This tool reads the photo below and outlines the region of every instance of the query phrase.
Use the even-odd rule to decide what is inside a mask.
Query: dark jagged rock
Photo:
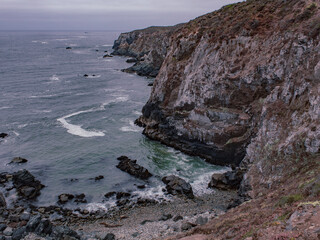
[[[114,56],[107,54],[106,54],[102,57],[105,58],[112,58]]]
[[[128,63],[135,63],[139,60],[136,58],[130,58],[125,61]]]
[[[80,236],[73,230],[66,226],[54,226],[52,229],[52,233],[49,235],[54,239],[80,239]]]
[[[0,133],[0,138],[5,138],[9,135],[7,133]]]
[[[12,159],[10,163],[24,163],[28,162],[28,160],[24,158],[18,157],[16,157]]]
[[[147,169],[141,166],[136,163],[137,162],[136,160],[132,160],[125,156],[122,156],[117,159],[121,162],[116,166],[116,167],[138,178],[145,180],[151,177],[152,175]]]
[[[87,200],[85,199],[86,195],[83,193],[81,194],[75,195],[75,197],[74,202],[79,203],[87,203]]]
[[[100,175],[100,176],[95,177],[95,181],[98,181],[104,179],[104,176]]]
[[[188,198],[192,199],[194,198],[193,191],[191,185],[184,180],[176,176],[172,175],[162,178],[162,183],[163,181],[166,185],[166,188],[167,192],[173,195],[182,195],[187,197]]]
[[[35,230],[35,233],[39,235],[45,235],[43,236],[50,234],[51,234],[52,230],[52,226],[53,227],[51,222],[50,221],[46,219],[42,219],[38,225]]]
[[[26,236],[27,235],[26,228],[24,225],[23,227],[15,229],[13,232],[12,236],[12,240],[19,240]]]
[[[74,199],[74,195],[70,194],[62,194],[58,196],[58,203],[63,204],[64,204],[73,199]]]
[[[45,186],[43,185],[42,185],[40,181],[36,180],[34,176],[31,173],[24,169],[17,172],[13,173],[13,184],[17,191],[19,195],[26,199],[35,199],[39,194],[40,196],[40,190]]]
[[[119,199],[123,198],[127,198],[131,196],[131,194],[126,192],[119,192],[117,193],[116,194],[116,198]]]
[[[213,188],[217,188],[223,190],[235,190],[239,188],[243,177],[243,172],[238,169],[234,170],[223,173],[217,173],[213,174],[210,182],[208,185],[208,187]]]
[[[89,75],[87,74],[82,75],[85,77],[89,77]]]
[[[36,215],[32,217],[31,217],[26,226],[26,231],[30,232],[34,232],[40,223],[41,221],[41,217],[40,215]]]
[[[106,197],[104,198],[109,198],[116,195],[116,192],[109,192],[104,195]]]
[[[71,50],[73,48],[71,47],[66,47],[67,50]]]

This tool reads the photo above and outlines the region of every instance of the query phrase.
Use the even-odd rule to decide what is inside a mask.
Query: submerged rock
[[[36,180],[34,176],[31,173],[24,169],[17,172],[13,173],[13,184],[17,191],[19,195],[26,199],[33,199],[40,195],[40,190],[45,186],[43,185],[42,185],[40,181]]]
[[[16,157],[12,159],[10,163],[24,163],[28,162],[28,160],[24,158],[18,157]]]
[[[85,77],[89,77],[89,75],[87,74],[82,75]]]
[[[191,185],[181,178],[173,175],[172,175],[162,178],[162,183],[163,181],[166,185],[166,189],[170,194],[175,195],[181,196],[182,195],[187,197],[188,198],[193,199],[194,197],[193,191]]]
[[[137,164],[137,160],[132,160],[125,156],[122,156],[117,159],[121,162],[116,166],[116,167],[138,178],[145,180],[151,177],[152,175],[147,169]]]
[[[114,56],[107,54],[102,57],[104,58],[112,58]]]
[[[128,63],[136,63],[138,61],[137,58],[130,58],[125,61]]]
[[[67,51],[68,50],[72,49],[72,47],[66,47]]]

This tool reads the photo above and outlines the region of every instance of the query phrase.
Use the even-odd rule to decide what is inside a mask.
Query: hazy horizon
[[[1,0],[0,13],[0,31],[33,30],[44,30],[105,31],[116,30],[123,31],[148,27],[149,26],[168,26],[186,22],[199,16],[218,9],[225,5],[241,1],[242,0],[227,0],[223,1],[219,0],[200,0],[196,2],[191,0],[180,0],[172,1],[164,0],[160,1],[150,0],[133,0],[129,1],[125,0],[119,0],[116,2],[101,0],[49,0],[45,1],[41,0],[11,0]]]

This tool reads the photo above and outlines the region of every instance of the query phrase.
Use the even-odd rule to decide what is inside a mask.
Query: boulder
[[[209,188],[215,188],[223,190],[235,190],[239,188],[242,180],[243,174],[240,170],[236,169],[237,170],[230,171],[223,173],[217,173],[213,174],[210,182],[208,185]]]
[[[121,162],[116,166],[116,167],[125,172],[129,173],[129,174],[141,179],[145,180],[151,177],[152,175],[147,169],[141,166],[136,163],[137,162],[136,160],[132,160],[125,156],[122,156],[117,159]]]
[[[67,51],[68,50],[72,49],[72,47],[66,47]]]
[[[104,179],[104,176],[100,175],[100,176],[95,177],[95,181],[98,181]]]
[[[24,158],[20,157],[16,157],[12,159],[10,163],[19,163],[17,164],[21,163],[25,163],[29,161],[28,160]]]
[[[12,236],[12,240],[19,240],[26,236],[27,235],[26,228],[24,225],[23,227],[15,229],[13,232]]]
[[[6,133],[0,133],[0,138],[4,138],[8,136],[8,134]]]
[[[89,77],[89,75],[87,74],[82,75],[85,77]]]
[[[105,240],[115,240],[116,239],[114,234],[113,233],[109,233],[102,239]]]
[[[26,199],[33,199],[40,195],[40,190],[45,186],[43,185],[42,185],[40,181],[36,180],[34,176],[31,173],[24,169],[17,172],[13,173],[13,184],[17,191],[19,195]]]
[[[107,54],[102,57],[104,58],[112,58],[114,56]]]
[[[181,178],[173,175],[171,175],[163,178],[162,179],[162,183],[163,181],[166,185],[166,188],[167,192],[173,195],[182,195],[187,197],[188,198],[193,199],[194,197],[193,191],[191,185]]]
[[[34,215],[36,216],[32,216],[28,222],[26,226],[26,231],[30,232],[34,232],[40,223],[41,221],[41,216],[39,215]]]
[[[68,202],[68,201],[73,199],[74,197],[74,195],[70,194],[60,194],[58,197],[59,200],[58,201],[59,204],[64,204]]]

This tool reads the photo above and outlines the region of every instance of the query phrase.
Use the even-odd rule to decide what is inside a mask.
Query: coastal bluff
[[[284,205],[289,213],[276,224],[290,230],[288,220],[297,210],[298,203],[318,200],[320,191],[311,194],[306,185],[314,189],[319,176],[320,116],[320,1],[298,0],[289,1],[277,0],[247,0],[249,1],[228,5],[219,10],[202,16],[173,28],[154,28],[122,34],[115,42],[114,49],[116,54],[144,59],[138,63],[156,70],[150,76],[156,76],[150,97],[136,123],[144,128],[143,135],[189,154],[199,156],[214,164],[221,165],[238,166],[244,173],[239,193],[252,199],[246,206],[233,209],[233,215],[227,213],[222,220],[225,226],[213,221],[209,227],[197,228],[194,233],[212,234],[211,239],[231,239],[240,232],[243,236],[251,231],[250,237],[255,234],[269,237],[267,228],[277,237],[282,232],[281,227],[273,229],[271,225],[262,230],[260,221],[252,221],[260,214],[262,219],[268,220],[274,214],[279,218],[285,214]],[[289,237],[300,231],[298,227],[287,232]],[[310,231],[309,239],[316,239],[318,233]],[[241,218],[247,209],[251,219]],[[259,203],[265,205],[265,211],[260,211]],[[129,71],[144,75],[134,70],[134,65]],[[319,204],[314,206],[319,213]]]

